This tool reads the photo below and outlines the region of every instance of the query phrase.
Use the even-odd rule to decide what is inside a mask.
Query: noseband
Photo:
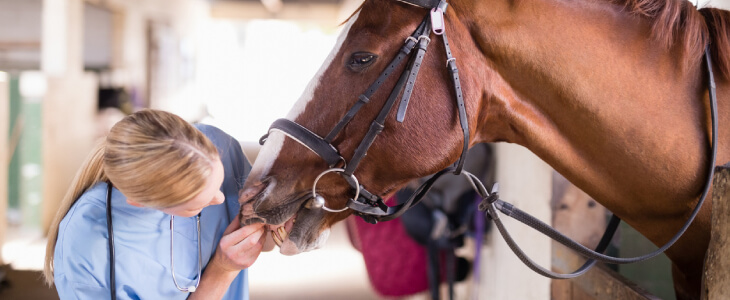
[[[317,176],[312,187],[312,197],[306,207],[312,209],[320,208],[330,212],[341,212],[349,209],[369,223],[392,220],[400,216],[409,208],[417,204],[428,192],[434,183],[444,174],[464,174],[483,200],[478,209],[487,213],[511,249],[526,266],[541,275],[555,279],[565,279],[577,277],[585,273],[599,261],[614,264],[626,264],[646,260],[661,254],[674,244],[685,232],[698,214],[706,198],[712,183],[717,150],[717,104],[716,89],[709,46],[705,51],[705,65],[707,69],[711,120],[711,132],[710,163],[705,184],[699,200],[688,219],[678,232],[663,246],[645,255],[628,258],[611,257],[604,254],[620,222],[620,218],[613,215],[601,240],[595,250],[587,248],[557,231],[550,226],[499,198],[497,184],[489,192],[477,177],[462,170],[469,143],[468,123],[457,70],[444,29],[444,13],[448,3],[440,0],[396,0],[430,10],[413,34],[408,37],[397,55],[386,68],[330,132],[323,138],[297,123],[286,119],[275,120],[268,131],[279,131],[308,148],[327,162],[329,168]],[[447,57],[446,65],[452,76],[460,122],[464,137],[463,149],[459,160],[456,164],[436,173],[418,188],[404,204],[388,207],[379,196],[371,193],[359,183],[353,173],[378,134],[383,131],[385,119],[393,107],[398,96],[405,87],[396,118],[397,122],[403,122],[406,110],[421,63],[430,40],[429,31],[442,36]],[[587,258],[585,264],[572,273],[566,274],[556,273],[537,264],[527,256],[514,241],[502,222],[498,211],[527,225]],[[416,51],[410,58],[409,63],[397,82],[386,102],[365,136],[358,146],[349,164],[331,142],[348,123],[401,62],[415,47]],[[332,172],[339,173],[348,182],[355,192],[355,196],[349,199],[345,208],[333,209],[326,207],[324,198],[315,192],[317,183],[322,176]],[[260,139],[260,144],[265,143],[268,133]]]
[[[407,37],[397,55],[368,88],[328,134],[323,138],[297,123],[287,119],[277,119],[270,127],[268,132],[277,131],[282,133],[308,148],[326,161],[329,167],[315,179],[312,189],[312,198],[306,207],[313,208],[321,208],[330,212],[339,212],[349,209],[369,223],[375,223],[394,219],[401,215],[409,208],[420,202],[425,193],[416,193],[405,203],[391,207],[387,206],[381,197],[370,192],[358,182],[353,173],[376,138],[384,128],[385,120],[394,106],[398,97],[402,92],[396,117],[397,122],[403,122],[416,79],[427,48],[430,41],[430,32],[442,36],[446,54],[446,66],[450,73],[452,79],[461,128],[464,136],[462,153],[455,166],[440,172],[419,189],[427,192],[438,177],[446,173],[461,174],[469,144],[469,134],[468,121],[457,68],[444,29],[444,13],[448,5],[445,1],[435,0],[398,0],[403,2],[431,10],[410,37]],[[371,124],[367,133],[356,149],[350,161],[345,160],[332,142],[363,106],[369,102],[371,97],[409,54],[408,63],[379,113]],[[332,172],[338,173],[349,183],[355,194],[343,209],[333,209],[326,206],[324,198],[316,192],[316,184],[322,176]],[[267,138],[268,134],[261,138],[260,143],[263,144]]]

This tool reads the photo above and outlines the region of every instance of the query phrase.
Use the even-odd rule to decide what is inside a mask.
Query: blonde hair
[[[113,126],[105,140],[96,146],[77,173],[61,203],[58,211],[49,229],[44,270],[45,281],[50,286],[53,282],[53,268],[55,247],[60,223],[71,207],[82,194],[99,182],[108,181],[127,197],[144,206],[154,208],[164,208],[181,204],[195,197],[205,187],[206,179],[212,172],[213,164],[219,157],[216,147],[205,135],[183,119],[171,113],[157,110],[145,109],[128,116]]]

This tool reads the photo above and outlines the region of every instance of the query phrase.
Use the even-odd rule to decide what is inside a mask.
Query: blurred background
[[[141,108],[155,108],[173,112],[190,121],[216,125],[239,140],[252,163],[258,152],[257,142],[272,121],[286,114],[333,46],[342,24],[363,0],[0,0],[0,193],[0,299],[56,299],[55,290],[42,285],[40,277],[45,249],[45,232],[72,177],[94,143],[121,117]],[[430,299],[426,290],[387,294],[374,274],[375,263],[366,259],[356,231],[364,227],[352,220],[338,224],[324,249],[287,258],[274,251],[263,254],[250,270],[251,299],[385,299],[397,298]],[[501,193],[515,199],[534,199],[520,206],[558,228],[574,222],[597,224],[576,234],[589,246],[605,224],[605,211],[589,197],[573,187],[528,151],[515,145],[490,145],[495,160],[484,166],[495,180],[503,182]],[[567,299],[555,293],[571,293],[571,287],[551,287],[551,282],[522,267],[498,236],[490,233],[468,236],[456,252],[472,261],[481,255],[478,276],[472,273],[456,287],[457,299]],[[618,271],[664,299],[673,299],[668,262],[653,263],[651,268],[638,264]],[[539,263],[556,268],[554,253],[562,253],[541,236],[514,224],[518,240]],[[625,256],[654,247],[625,225],[614,250]],[[638,249],[620,247],[622,240],[630,240]],[[726,0],[715,0],[712,5],[730,8]],[[560,214],[563,223],[552,221]]]
[[[359,5],[361,0],[260,1],[165,0],[0,0],[0,113],[2,140],[0,154],[4,167],[0,169],[0,227],[1,263],[7,266],[0,276],[0,299],[54,299],[54,290],[41,287],[39,275],[45,253],[45,233],[61,198],[81,162],[95,141],[123,116],[140,108],[153,108],[171,111],[192,122],[204,122],[218,126],[242,142],[251,161],[255,158],[259,139],[273,120],[286,114],[333,46],[342,23]],[[261,267],[251,272],[252,299],[278,299],[272,291],[292,280],[312,287],[313,272],[294,272],[286,277],[287,270],[318,269],[298,263],[321,258],[316,254],[292,260],[275,253],[267,253],[261,260]],[[353,287],[343,284],[344,291],[363,295],[360,299],[374,298],[361,257],[345,238],[340,240],[345,247],[337,247],[335,234],[327,263],[318,264],[353,283]]]

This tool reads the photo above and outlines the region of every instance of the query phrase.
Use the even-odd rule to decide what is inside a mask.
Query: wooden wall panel
[[[514,144],[499,143],[494,145],[496,161],[496,180],[499,184],[500,199],[511,203],[549,224],[552,216],[550,201],[552,186],[552,169],[535,155],[525,148]],[[510,249],[495,227],[490,233],[482,250],[482,261],[478,299],[524,299],[545,300],[550,299],[550,280],[534,272],[525,266]],[[551,244],[549,239],[540,233],[508,217],[501,218],[517,243],[534,261],[543,266],[549,267],[551,262]]]
[[[75,174],[93,146],[96,127],[95,118],[98,104],[96,99],[97,87],[97,81],[95,77],[89,74],[61,78],[57,77],[48,78],[48,89],[43,102],[43,115],[42,119],[43,127],[43,204],[41,225],[44,232],[47,231],[59,205]]]
[[[725,166],[716,168],[716,173],[713,182],[711,239],[708,251],[706,256],[702,299],[711,300],[730,299],[730,166],[726,165]]]
[[[0,72],[0,250],[1,250],[5,240],[7,225],[8,188],[8,181],[9,147],[8,139],[9,125],[9,100],[8,81],[9,79],[6,73]],[[4,260],[2,256],[2,251],[0,251],[0,265],[4,265]]]

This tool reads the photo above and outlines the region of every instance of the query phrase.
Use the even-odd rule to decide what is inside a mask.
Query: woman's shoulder
[[[238,140],[222,130],[212,125],[198,123],[194,126],[208,137],[217,148],[225,169],[227,177],[230,176],[234,176],[238,185],[242,185],[251,168],[251,165],[248,159],[243,152],[243,149]]]
[[[83,193],[70,209],[59,225],[59,229],[56,249],[57,253],[56,257],[66,257],[62,254],[69,251],[76,254],[90,253],[98,250],[98,246],[102,246],[105,240],[106,228],[106,216],[105,203],[106,183],[98,183]]]
[[[105,214],[105,208],[107,192],[107,182],[98,182],[82,193],[72,206],[67,214],[68,217],[72,213],[95,214]]]
[[[216,126],[202,123],[195,123],[194,126],[200,131],[204,134],[217,146],[222,143],[229,144],[233,143],[238,144],[237,140],[229,134],[217,127]]]

